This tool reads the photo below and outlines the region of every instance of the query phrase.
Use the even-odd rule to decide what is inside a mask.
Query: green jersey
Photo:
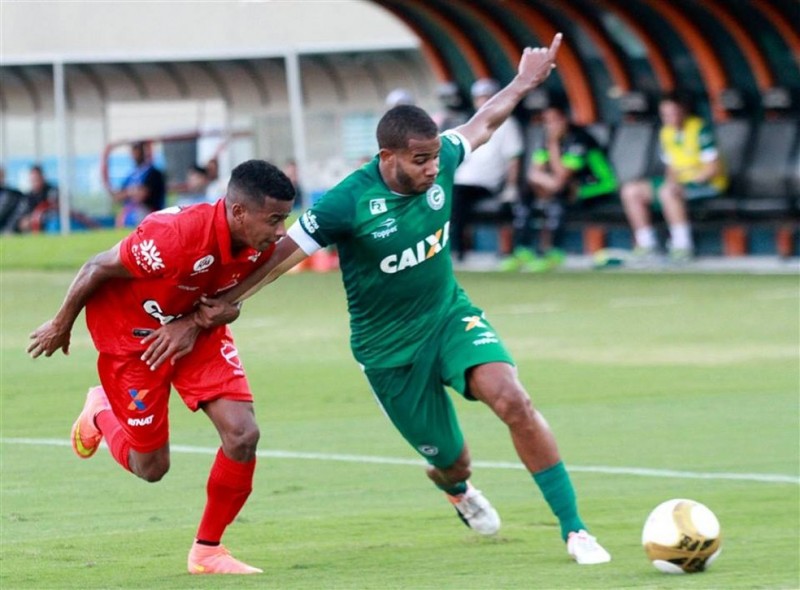
[[[576,185],[576,195],[578,199],[586,199],[613,194],[619,187],[615,172],[604,150],[590,133],[580,126],[570,125],[568,130],[559,142],[561,164],[566,168],[571,171],[573,180]],[[550,152],[543,138],[541,143],[534,148],[531,161],[535,164],[550,165]]]
[[[366,367],[387,368],[410,364],[427,336],[435,332],[447,311],[459,297],[465,297],[455,279],[449,249],[449,230],[454,172],[470,149],[464,138],[451,130],[441,135],[440,169],[434,184],[425,194],[399,195],[389,189],[380,175],[377,157],[354,172],[330,190],[302,216],[288,233],[308,254],[320,246],[336,245],[350,314],[351,346],[356,360]]]

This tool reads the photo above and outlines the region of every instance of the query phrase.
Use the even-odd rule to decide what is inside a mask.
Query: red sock
[[[99,430],[102,432],[113,458],[124,468],[128,471],[131,471],[129,464],[129,454],[131,446],[117,418],[111,410],[105,410],[98,413],[95,417],[95,423]]]
[[[211,543],[219,543],[226,528],[233,520],[244,505],[252,490],[253,477],[256,463],[255,459],[245,463],[236,462],[224,455],[222,448],[220,448],[213,463],[207,484],[207,503],[197,533],[197,539]]]

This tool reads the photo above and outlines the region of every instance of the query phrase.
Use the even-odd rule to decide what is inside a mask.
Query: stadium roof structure
[[[682,89],[707,100],[715,120],[723,120],[729,115],[723,99],[727,90],[734,89],[753,104],[776,86],[796,95],[800,88],[800,3],[794,0],[580,0],[372,0],[394,14],[419,35],[423,52],[439,81],[455,81],[464,92],[476,78],[491,76],[506,83],[514,74],[522,47],[547,44],[558,30],[565,35],[558,61],[558,70],[549,85],[551,91],[564,94],[578,123],[590,124],[603,116],[615,98],[634,91],[650,95]]]
[[[547,93],[560,95],[567,100],[576,123],[590,124],[598,120],[618,120],[625,102],[618,99],[632,93],[650,97],[680,88],[707,104],[715,120],[725,120],[729,111],[723,102],[727,91],[736,90],[748,106],[759,105],[761,97],[775,88],[785,89],[793,100],[800,91],[800,4],[797,0],[528,0],[368,0],[364,4],[392,14],[416,36],[427,67],[438,82],[454,82],[465,97],[474,80],[491,76],[504,84],[514,75],[521,50],[526,46],[547,45],[558,30],[565,34],[556,72],[546,84]],[[151,43],[109,51],[105,45],[98,53],[42,54],[31,60],[11,59],[6,45],[0,65],[3,81],[0,91],[0,112],[47,108],[53,96],[54,64],[70,65],[65,77],[67,109],[80,107],[71,99],[71,87],[90,87],[101,101],[122,89],[128,99],[162,98],[150,95],[160,79],[180,97],[215,96],[229,102],[243,99],[228,92],[229,80],[251,82],[245,90],[263,105],[273,100],[265,80],[273,76],[285,80],[287,57],[309,57],[328,77],[332,94],[342,99],[353,93],[352,64],[331,55],[382,53],[392,56],[396,63],[384,69],[365,58],[360,63],[368,95],[378,102],[395,86],[382,72],[406,69],[409,85],[425,79],[409,65],[404,53],[417,48],[408,42],[413,36],[380,38],[346,36],[314,43],[318,31],[308,29],[308,17],[304,25],[275,45],[267,29],[271,44],[216,46],[209,42],[178,51],[158,50],[156,36]],[[308,14],[301,2],[264,8],[264,14]],[[417,94],[431,93],[423,81]],[[180,24],[165,36],[175,37]]]

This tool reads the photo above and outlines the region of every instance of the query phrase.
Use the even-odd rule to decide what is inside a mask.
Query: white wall
[[[365,0],[274,0],[270,1],[234,0],[205,2],[73,1],[1,0],[0,5],[0,52],[5,63],[51,60],[55,58],[112,60],[123,58],[128,61],[186,56],[218,57],[241,54],[256,56],[279,55],[290,47],[298,50],[382,47],[415,47],[419,44],[412,32],[389,12]]]
[[[369,140],[353,141],[354,126],[369,124],[384,110],[384,93],[399,85],[411,90],[423,106],[435,107],[432,91],[435,82],[418,49],[418,38],[389,12],[366,0],[177,1],[91,0],[0,0],[0,65],[8,66],[2,90],[5,107],[0,113],[0,162],[23,170],[21,162],[52,161],[57,154],[51,63],[65,60],[69,99],[67,157],[100,155],[108,144],[123,140],[218,128],[251,131],[253,137],[232,143],[221,156],[224,172],[244,157],[264,157],[279,163],[294,155],[283,59],[287,52],[298,52],[305,97],[306,167],[302,170],[304,186],[311,192],[331,186],[361,157],[370,155]],[[81,187],[72,189],[73,202],[80,208],[95,210],[109,205],[97,172],[83,167]],[[260,81],[269,91],[269,101],[261,101],[249,76],[235,62],[248,59]],[[211,62],[231,100],[224,104],[217,87],[198,64]],[[173,65],[185,86],[184,96],[157,62]],[[9,71],[18,66],[27,80]],[[103,85],[100,92],[89,72]],[[361,63],[368,58],[371,68]],[[116,62],[127,64],[125,71]]]

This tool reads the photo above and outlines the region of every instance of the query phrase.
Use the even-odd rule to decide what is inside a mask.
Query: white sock
[[[689,224],[676,224],[670,226],[671,247],[674,249],[684,250],[685,249],[693,249],[693,244],[691,230]]]
[[[646,226],[639,229],[635,230],[635,241],[638,247],[648,249],[655,249],[657,244],[655,229],[651,226]]]

